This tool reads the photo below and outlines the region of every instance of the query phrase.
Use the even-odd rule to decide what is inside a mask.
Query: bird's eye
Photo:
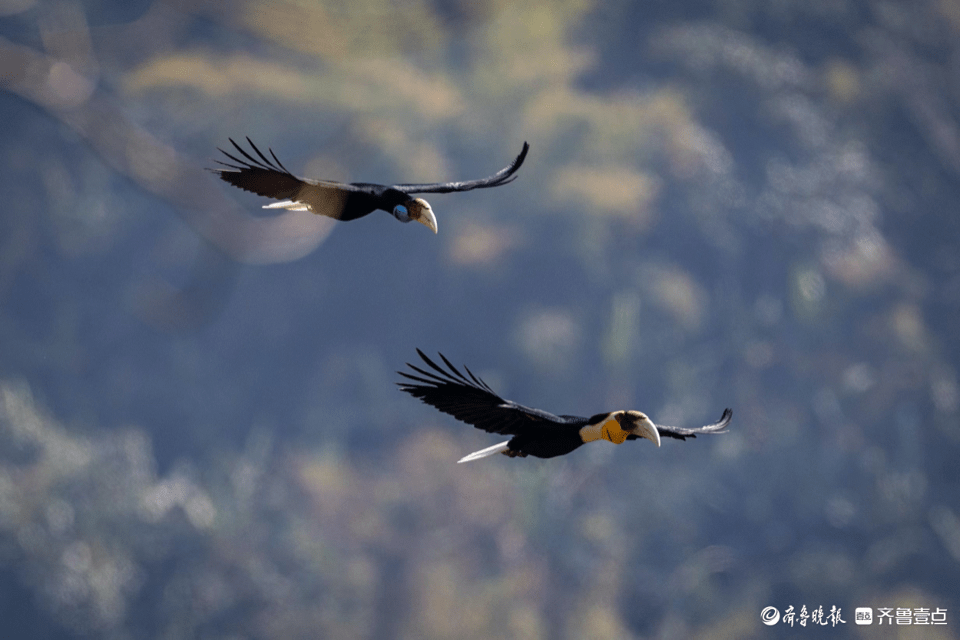
[[[402,216],[409,216],[408,211],[405,206],[401,204],[402,205],[397,205],[394,209],[394,214]]]

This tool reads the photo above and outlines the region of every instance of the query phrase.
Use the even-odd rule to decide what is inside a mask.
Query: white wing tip
[[[458,464],[483,458],[508,451],[509,449],[509,440],[494,445],[490,447],[474,452],[458,460]]]

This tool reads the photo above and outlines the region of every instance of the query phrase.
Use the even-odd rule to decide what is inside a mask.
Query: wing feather
[[[467,370],[470,377],[466,377],[441,354],[439,356],[446,368],[441,367],[418,349],[416,349],[422,360],[433,372],[409,363],[406,365],[415,373],[397,372],[407,380],[397,383],[401,390],[418,398],[425,403],[463,422],[490,433],[516,435],[527,433],[532,429],[562,424],[568,422],[554,414],[521,405],[501,397],[492,390],[484,381]]]
[[[263,196],[280,200],[295,199],[302,189],[310,183],[291,174],[279,162],[273,163],[267,159],[253,143],[247,138],[252,149],[260,156],[261,160],[254,158],[232,139],[228,139],[242,158],[232,154],[218,147],[220,152],[234,164],[216,160],[214,161],[228,169],[209,169],[225,181],[241,189]]]
[[[668,426],[656,424],[657,429],[661,436],[684,440],[688,437],[694,438],[698,435],[710,433],[723,433],[725,428],[730,424],[732,417],[732,410],[726,407],[720,419],[715,423],[693,429]]]
[[[378,206],[374,192],[383,188],[378,185],[363,185],[347,184],[333,181],[304,179],[294,175],[281,163],[272,149],[268,149],[269,158],[247,137],[247,141],[256,158],[232,139],[228,139],[240,156],[218,148],[221,153],[233,163],[214,160],[227,169],[209,169],[225,181],[239,188],[262,196],[301,204],[310,212],[340,220],[349,220],[368,214]]]
[[[506,167],[492,175],[485,178],[465,181],[456,181],[439,183],[404,184],[392,185],[392,188],[407,194],[418,193],[446,193],[467,191],[478,188],[487,188],[501,186],[514,180],[518,177],[514,175],[523,163],[529,149],[529,144],[524,142],[522,150],[518,156]]]

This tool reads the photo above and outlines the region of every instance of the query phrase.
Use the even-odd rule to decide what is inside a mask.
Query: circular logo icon
[[[761,611],[761,621],[768,626],[773,626],[780,620],[780,612],[774,606],[768,606]]]

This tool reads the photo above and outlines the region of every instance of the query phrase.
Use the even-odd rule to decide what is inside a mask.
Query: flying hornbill
[[[568,415],[556,415],[537,409],[526,407],[499,396],[482,380],[465,367],[469,379],[453,366],[443,355],[439,354],[447,370],[431,361],[423,352],[417,349],[419,355],[432,371],[407,363],[416,374],[397,372],[413,382],[402,381],[397,383],[400,389],[461,421],[488,432],[514,436],[508,440],[470,454],[457,461],[461,463],[501,453],[513,458],[531,456],[547,458],[568,454],[587,442],[606,440],[615,444],[640,438],[649,439],[659,447],[661,436],[684,440],[701,434],[721,432],[731,421],[732,411],[727,407],[718,422],[695,429],[687,429],[654,424],[643,412],[628,410],[596,414],[588,418]]]
[[[344,221],[353,220],[365,216],[378,209],[389,212],[398,220],[405,223],[414,220],[437,232],[436,218],[428,202],[421,198],[413,198],[410,194],[425,193],[446,193],[501,186],[513,181],[530,147],[525,141],[521,152],[511,164],[492,175],[481,179],[457,182],[383,185],[368,183],[345,183],[296,177],[285,168],[270,148],[271,161],[247,137],[247,141],[259,159],[252,156],[233,140],[229,139],[242,159],[218,148],[232,163],[214,160],[228,169],[210,169],[225,181],[244,190],[282,201],[262,207],[268,209],[302,210]]]

